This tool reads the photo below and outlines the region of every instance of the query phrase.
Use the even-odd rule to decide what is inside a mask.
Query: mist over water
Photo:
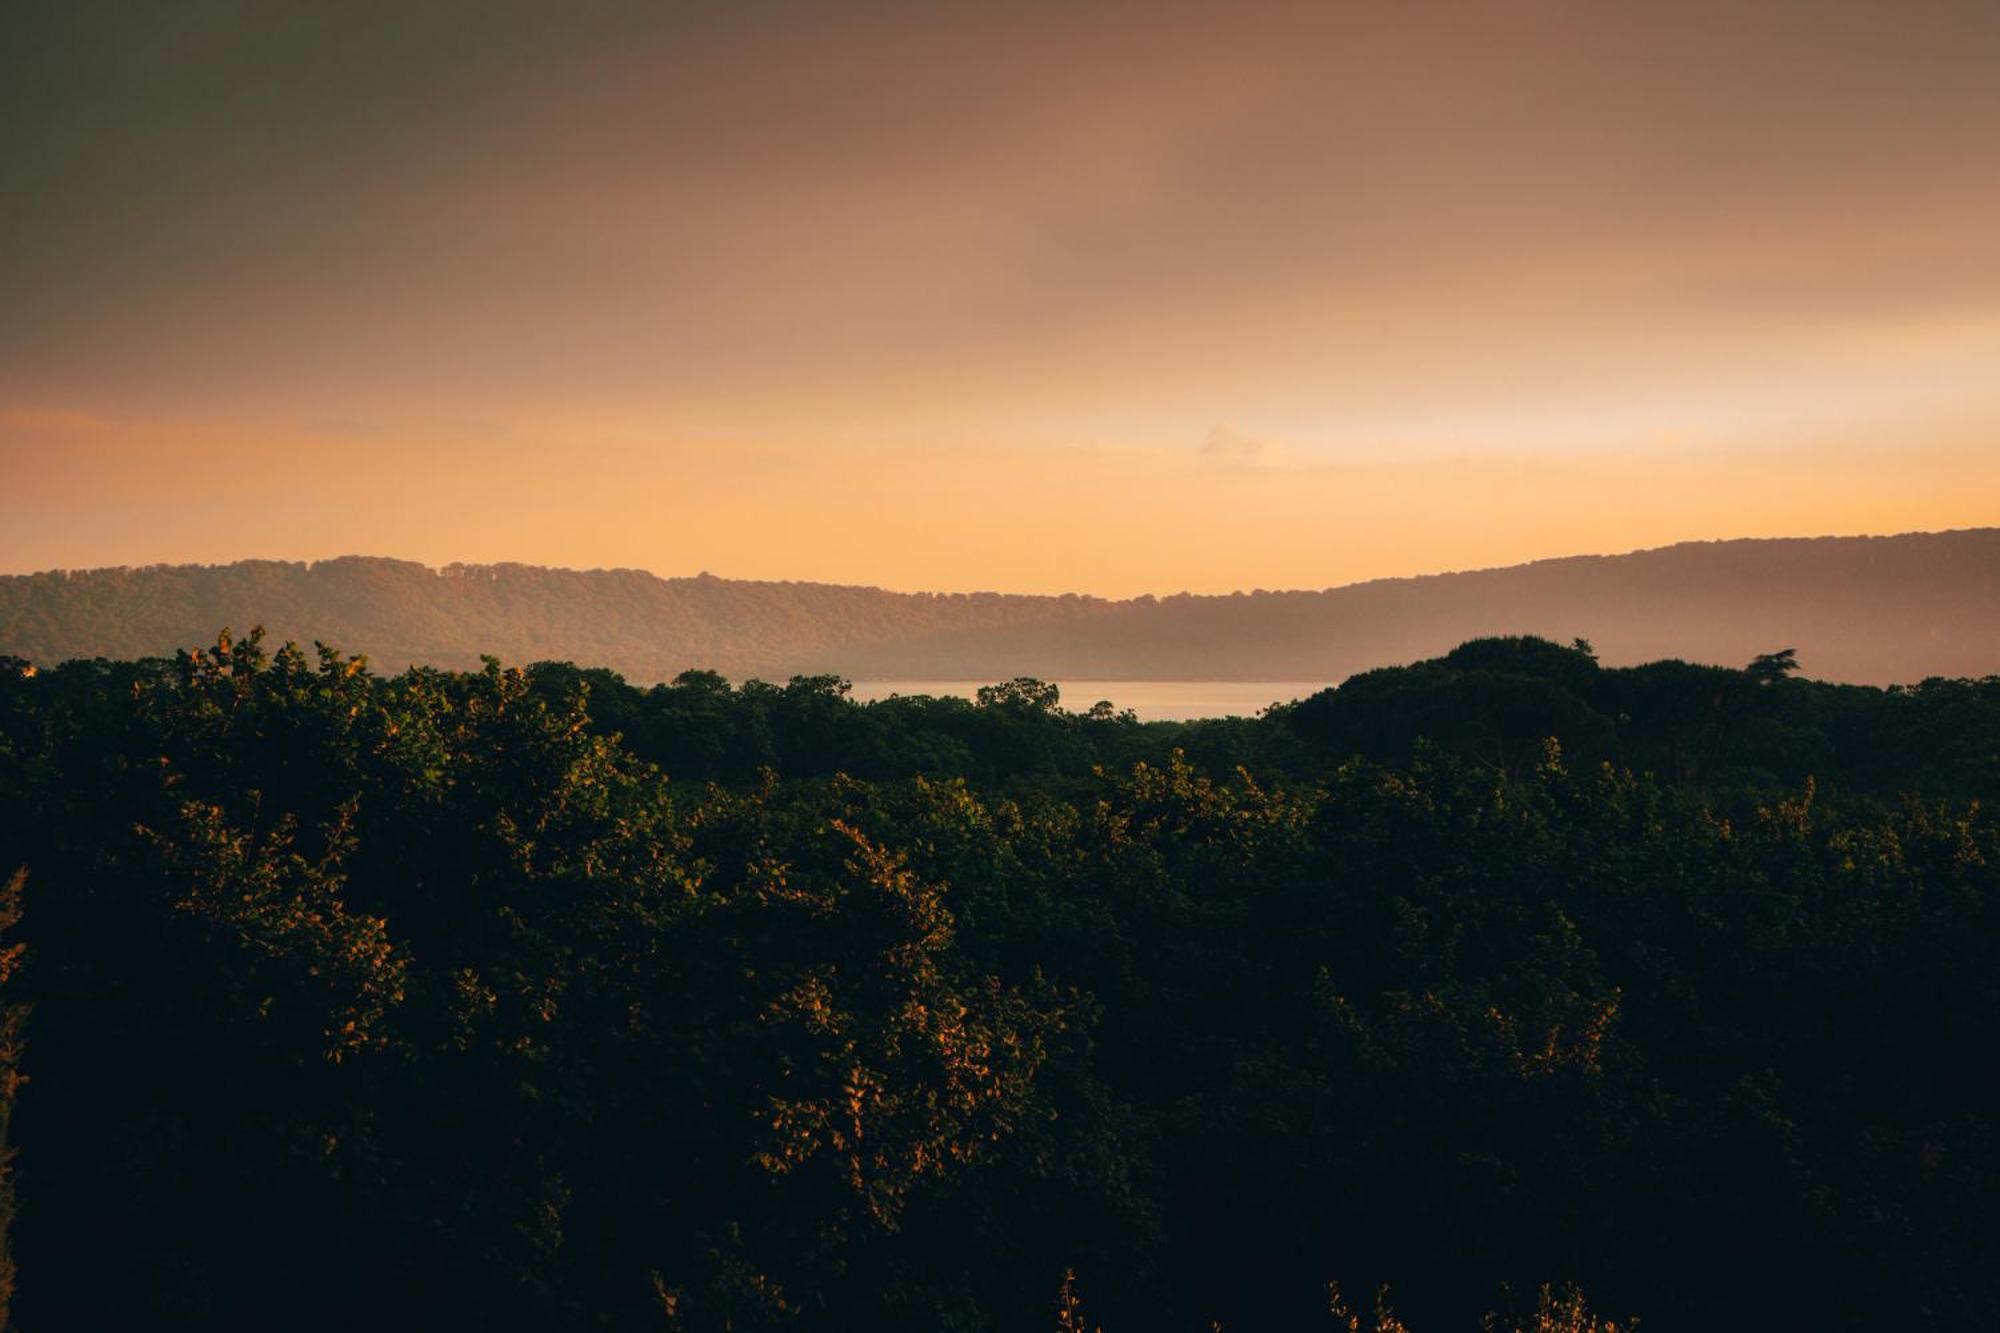
[[[1100,700],[1108,700],[1117,710],[1131,709],[1141,721],[1179,721],[1234,716],[1255,716],[1274,703],[1286,703],[1313,694],[1336,681],[1210,681],[1086,680],[1058,682],[1062,708],[1081,712]],[[973,698],[985,681],[857,681],[853,682],[851,697],[860,702],[872,702],[898,695]]]

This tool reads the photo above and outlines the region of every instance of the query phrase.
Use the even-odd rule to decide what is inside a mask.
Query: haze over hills
[[[660,577],[634,570],[575,571],[515,564],[428,566],[358,555],[309,563],[266,561],[54,572],[0,578],[0,652],[47,664],[72,657],[157,655],[210,641],[219,628],[264,625],[272,638],[331,642],[389,671],[415,663],[464,668],[488,652],[516,662],[555,658],[611,667],[634,681],[664,680],[692,667],[772,680],[815,671],[886,680],[997,680],[1019,675],[1072,679],[1340,680],[1359,670],[1435,655],[1470,637],[1504,632],[1590,638],[1607,665],[1668,657],[1737,665],[1759,652],[1794,646],[1806,673],[1821,679],[1879,684],[2000,672],[2000,528],[1935,533],[1689,543],[1624,555],[1569,557],[1492,570],[1381,580],[1316,591],[1109,600],[1085,596],[905,593],[827,584]]]

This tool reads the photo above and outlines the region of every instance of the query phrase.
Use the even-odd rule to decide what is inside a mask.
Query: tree
[[[1769,685],[1784,679],[1799,670],[1796,649],[1788,648],[1756,656],[1746,668],[1746,673],[1759,684]]]
[[[18,974],[26,946],[14,937],[21,918],[25,872],[17,869],[0,887],[0,1333],[11,1328],[11,1312],[15,1281],[15,1267],[11,1244],[11,1231],[15,1213],[14,1150],[10,1134],[13,1111],[21,1082],[22,1035],[28,1007],[16,997]]]
[[[1009,681],[980,687],[975,694],[978,707],[1037,714],[1051,713],[1059,706],[1060,692],[1058,685],[1030,677],[1018,677]]]

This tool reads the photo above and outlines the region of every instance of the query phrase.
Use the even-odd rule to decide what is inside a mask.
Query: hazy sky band
[[[2000,5],[1793,3],[1196,6],[18,4],[0,20],[0,567],[374,552],[434,560],[503,558],[932,586],[1130,591],[1300,585],[1702,536],[1963,526],[2000,518],[2000,78]]]

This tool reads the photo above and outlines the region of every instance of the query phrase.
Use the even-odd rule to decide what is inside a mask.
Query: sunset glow
[[[1181,6],[872,7],[838,20],[814,8],[484,6],[285,18],[204,5],[107,26],[61,8],[25,21],[0,57],[0,162],[9,223],[0,236],[0,569],[368,553],[949,588],[1127,593],[1301,586],[1699,538],[1971,527],[2000,517],[2000,183],[1991,134],[2000,120],[2000,9],[1977,0],[1814,4],[1260,6],[1252,13]]]

